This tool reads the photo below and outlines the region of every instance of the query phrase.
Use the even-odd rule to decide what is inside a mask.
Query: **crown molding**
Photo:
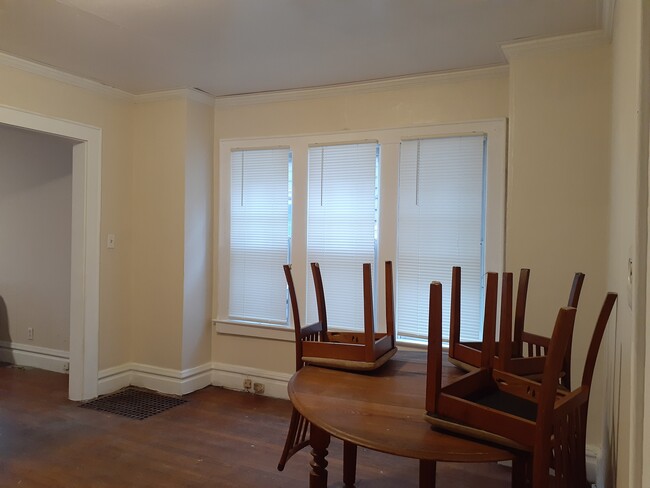
[[[126,101],[132,102],[134,95],[129,93],[89,79],[70,74],[54,68],[32,61],[16,57],[0,51],[0,65],[21,70],[36,75],[71,85],[102,95]]]
[[[5,66],[71,85],[106,96],[130,102],[141,103],[177,98],[183,98],[214,107],[214,97],[208,94],[195,89],[183,89],[155,92],[137,95],[91,80],[68,73],[39,63],[14,56],[0,51],[0,66]]]
[[[176,99],[183,99],[190,100],[207,105],[214,108],[215,103],[215,99],[213,96],[201,91],[194,89],[174,89],[176,90],[171,90],[147,93],[133,96],[135,103],[146,103]]]
[[[0,65],[14,68],[50,79],[72,85],[102,95],[134,103],[144,103],[181,98],[187,99],[213,107],[221,107],[313,99],[349,94],[370,93],[402,88],[422,86],[438,83],[447,83],[508,76],[508,65],[500,65],[469,69],[405,76],[362,82],[349,83],[319,87],[216,97],[195,89],[176,89],[135,95],[121,90],[44,65],[0,52]]]
[[[541,38],[524,39],[520,41],[510,42],[501,44],[501,48],[509,63],[513,57],[536,52],[540,52],[571,48],[595,46],[601,45],[609,43],[609,38],[604,30],[595,30],[574,34]]]
[[[414,75],[362,82],[358,82],[310,88],[285,90],[268,92],[225,96],[215,98],[215,104],[216,108],[223,107],[291,101],[296,101],[322,98],[340,95],[365,93],[369,93],[411,87],[424,86],[432,84],[466,81],[507,76],[509,69],[507,65],[497,65],[480,68]]]

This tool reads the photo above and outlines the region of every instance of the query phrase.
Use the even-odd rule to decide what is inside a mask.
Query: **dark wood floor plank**
[[[78,407],[77,403],[67,400],[67,376],[42,370],[0,366],[0,487],[45,488],[169,488],[239,487],[290,488],[307,487],[310,457],[307,448],[292,458],[282,473],[276,470],[291,412],[290,402],[286,401],[209,387],[186,396],[188,402],[142,421]],[[360,449],[357,470],[357,486],[378,488],[417,487],[418,464],[416,460],[400,458]],[[438,464],[438,488],[494,488],[509,487],[509,469],[494,464],[476,465]],[[333,439],[329,451],[329,480],[332,487],[342,487],[342,443]]]

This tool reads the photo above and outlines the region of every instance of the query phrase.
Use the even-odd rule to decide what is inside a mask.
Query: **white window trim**
[[[337,132],[291,136],[220,139],[218,168],[219,182],[219,195],[216,200],[218,221],[217,256],[214,277],[215,289],[213,322],[218,333],[281,340],[293,340],[293,326],[282,326],[233,321],[228,319],[230,216],[230,152],[235,149],[252,149],[289,146],[293,154],[293,181],[307,181],[308,161],[308,147],[317,144],[342,144],[363,141],[378,141],[381,147],[379,216],[377,261],[379,265],[377,303],[377,324],[385,324],[385,303],[383,267],[381,263],[390,260],[395,261],[397,248],[397,210],[399,158],[401,141],[410,139],[478,134],[487,134],[487,191],[485,269],[498,272],[503,271],[505,262],[506,190],[506,142],[507,122],[505,118],[466,122],[349,132]],[[306,261],[307,185],[294,185],[293,191],[292,240],[292,269],[301,318],[304,322],[306,310],[306,280],[308,276],[308,266]]]

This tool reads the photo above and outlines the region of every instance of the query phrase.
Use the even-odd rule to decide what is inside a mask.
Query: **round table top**
[[[373,450],[415,459],[448,462],[485,462],[509,460],[513,459],[513,454],[505,450],[468,439],[432,430],[431,425],[425,421],[426,353],[401,351],[377,371],[360,373],[310,366],[305,366],[291,378],[288,389],[290,398],[295,408],[312,423],[333,436]],[[463,372],[444,361],[444,366],[442,385]]]

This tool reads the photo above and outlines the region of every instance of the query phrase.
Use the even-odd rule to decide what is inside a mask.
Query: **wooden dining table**
[[[459,462],[463,463],[492,462],[514,460],[513,453],[500,448],[435,430],[424,420],[426,380],[426,353],[400,351],[379,369],[369,372],[360,372],[332,369],[308,365],[296,372],[290,380],[288,388],[289,396],[295,408],[311,423],[310,440],[312,456],[309,484],[310,488],[325,488],[327,484],[327,450],[332,436],[359,446],[386,453],[420,460],[420,487],[435,488],[436,462]],[[462,371],[444,360],[443,383],[461,375]]]

